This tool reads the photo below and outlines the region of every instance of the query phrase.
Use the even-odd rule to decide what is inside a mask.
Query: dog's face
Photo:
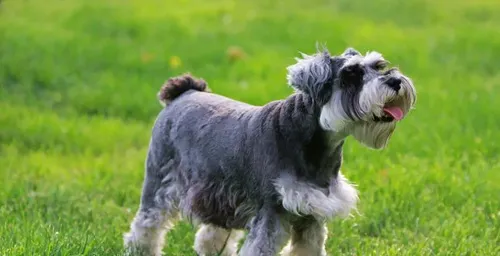
[[[319,123],[323,129],[341,133],[352,134],[358,141],[371,148],[379,149],[385,147],[396,126],[397,122],[405,118],[416,102],[416,91],[411,80],[394,68],[388,70],[387,66],[388,62],[378,52],[370,52],[364,56],[352,48],[348,48],[345,52],[338,56],[331,56],[328,52],[323,51],[311,56],[303,55],[303,59],[298,59],[296,64],[288,67],[288,81],[291,86],[312,96],[322,107]]]

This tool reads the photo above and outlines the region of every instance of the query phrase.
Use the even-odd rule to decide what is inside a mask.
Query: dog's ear
[[[325,104],[331,96],[333,88],[333,78],[335,74],[332,69],[332,59],[329,53],[325,49],[313,55],[307,55],[302,53],[302,58],[296,58],[297,63],[287,67],[287,80],[289,85],[297,90],[298,90],[311,96],[318,104]]]

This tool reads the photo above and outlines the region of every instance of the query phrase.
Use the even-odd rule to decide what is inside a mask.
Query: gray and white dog
[[[404,118],[415,105],[416,91],[411,80],[395,68],[386,68],[388,62],[378,52],[370,52],[363,56],[353,48],[348,48],[338,56],[333,56],[322,47],[313,55],[304,55],[288,68],[287,81],[296,91],[285,99],[271,102],[261,106],[250,105],[209,92],[205,82],[188,74],[169,79],[159,92],[159,98],[166,107],[160,112],[155,122],[147,156],[140,207],[131,225],[131,230],[124,237],[126,251],[143,255],[161,255],[165,232],[180,218],[184,217],[199,226],[195,239],[194,249],[200,255],[275,255],[280,252],[284,255],[326,255],[325,242],[327,236],[326,221],[333,217],[347,217],[354,208],[358,199],[357,191],[340,172],[344,140],[350,135],[369,148],[380,149],[385,147],[398,122]],[[243,229],[249,231],[239,252],[238,241],[243,238]]]

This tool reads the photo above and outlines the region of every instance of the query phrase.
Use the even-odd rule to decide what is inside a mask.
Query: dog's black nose
[[[401,81],[401,79],[392,77],[391,78],[390,77],[386,83],[388,86],[397,92],[400,90],[401,86],[400,87]]]

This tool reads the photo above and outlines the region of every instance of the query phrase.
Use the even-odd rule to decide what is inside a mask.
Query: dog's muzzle
[[[383,83],[388,87],[395,92],[396,98],[391,99],[387,101],[384,105],[382,109],[383,110],[381,116],[376,116],[378,115],[373,114],[373,120],[376,122],[388,122],[399,121],[403,119],[405,115],[405,104],[404,100],[407,100],[399,94],[402,89],[402,79],[397,77],[390,77]]]

